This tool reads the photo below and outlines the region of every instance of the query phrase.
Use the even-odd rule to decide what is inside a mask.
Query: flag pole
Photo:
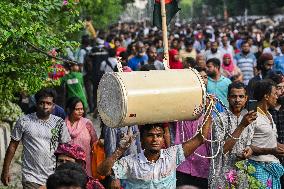
[[[160,0],[161,8],[162,25],[163,44],[164,50],[164,56],[163,61],[165,68],[165,69],[169,69],[169,55],[168,38],[167,30],[166,17],[165,0]]]

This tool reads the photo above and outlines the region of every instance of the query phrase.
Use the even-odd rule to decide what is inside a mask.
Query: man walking
[[[235,57],[235,63],[240,69],[243,74],[244,82],[244,84],[248,85],[249,80],[253,78],[254,77],[254,73],[256,66],[256,58],[253,53],[250,52],[250,47],[248,42],[247,41],[243,41],[241,45],[242,51],[238,54]]]
[[[59,143],[68,143],[71,139],[64,121],[60,118],[51,114],[54,107],[55,93],[52,89],[43,89],[35,95],[37,106],[37,111],[34,113],[26,115],[20,118],[15,125],[11,135],[11,141],[7,150],[4,161],[3,170],[1,176],[1,180],[5,186],[8,186],[10,179],[9,168],[17,147],[21,141],[23,145],[22,164],[22,181],[23,189],[37,189],[44,185],[49,175],[50,175],[54,172],[56,159],[54,153]]]
[[[206,63],[207,67],[208,80],[207,91],[209,94],[213,94],[217,96],[216,97],[220,99],[224,105],[228,106],[227,95],[228,87],[231,82],[229,79],[221,75],[220,66],[221,65],[220,60],[216,58],[211,58],[213,59],[209,59]]]

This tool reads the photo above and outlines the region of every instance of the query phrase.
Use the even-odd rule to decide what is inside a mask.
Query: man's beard
[[[284,106],[284,96],[280,96],[279,98],[278,96],[277,103],[280,104],[282,106]]]
[[[149,55],[149,62],[153,62],[157,59],[154,57],[150,57]]]
[[[214,72],[208,72],[207,75],[212,78],[216,77],[217,74]]]
[[[217,49],[211,49],[212,54],[213,53],[216,53],[217,51]]]

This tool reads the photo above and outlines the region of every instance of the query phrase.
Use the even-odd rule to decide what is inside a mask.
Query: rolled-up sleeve
[[[62,125],[61,134],[60,138],[59,143],[67,143],[71,141],[71,138],[66,125],[64,121],[62,119],[62,123],[61,123]]]
[[[184,151],[182,145],[183,144],[179,144],[179,145],[174,146],[173,154],[175,151],[176,157],[176,165],[180,165],[184,160],[185,162],[185,158]]]
[[[127,179],[128,171],[127,171],[129,166],[128,165],[127,159],[125,157],[123,158],[122,158],[114,163],[114,166],[112,168],[114,175],[116,179]]]
[[[20,141],[22,139],[24,132],[24,127],[23,120],[20,118],[16,123],[13,129],[11,134],[11,138],[16,141]]]

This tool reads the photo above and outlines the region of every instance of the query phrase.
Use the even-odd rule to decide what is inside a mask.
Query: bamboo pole
[[[163,44],[164,50],[164,56],[163,61],[165,68],[165,69],[169,69],[169,55],[168,38],[167,30],[166,17],[165,0],[160,0],[161,8],[162,25]]]

